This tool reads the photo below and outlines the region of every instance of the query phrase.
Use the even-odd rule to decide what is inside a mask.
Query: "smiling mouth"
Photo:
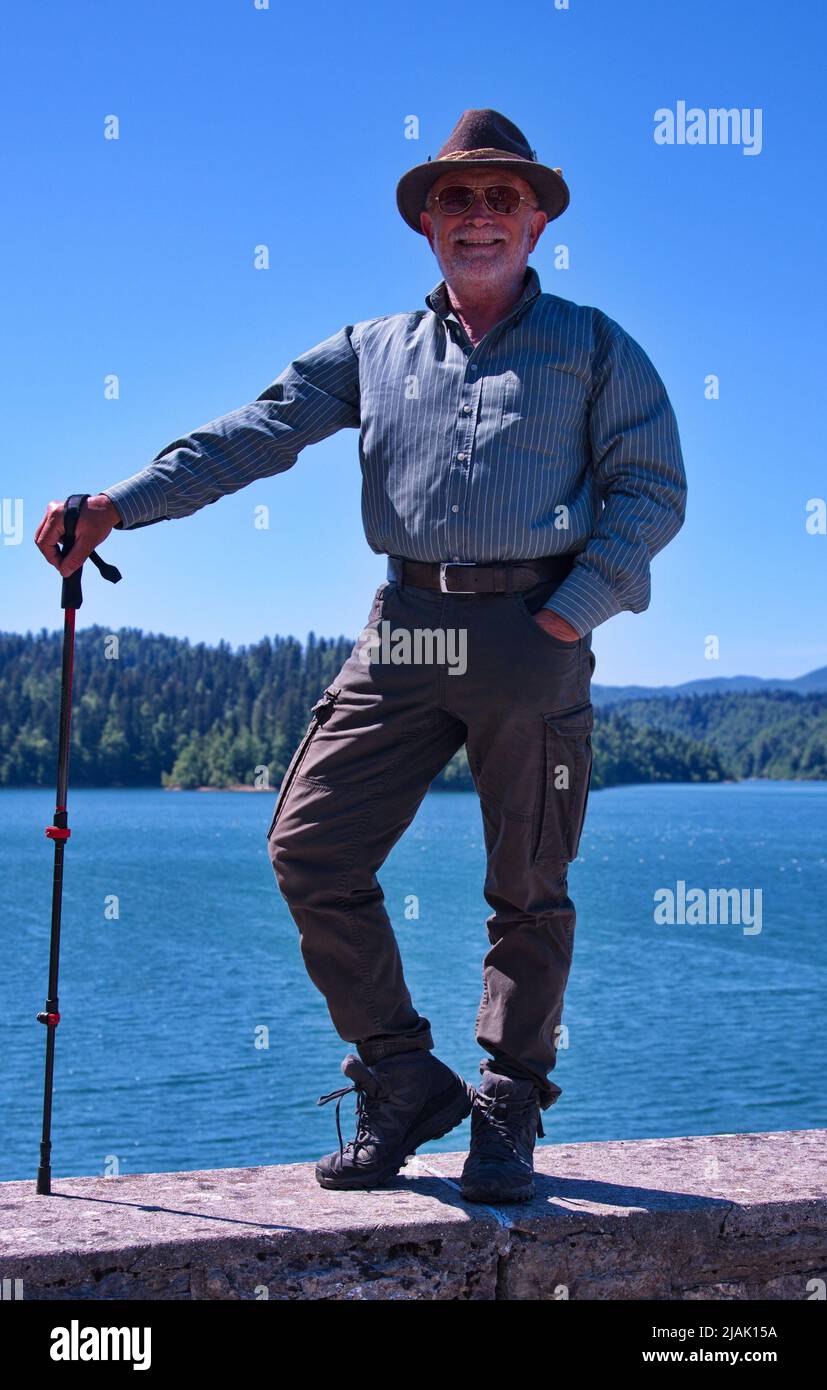
[[[489,246],[498,244],[502,244],[503,238],[475,239],[457,238],[457,244],[464,246]]]

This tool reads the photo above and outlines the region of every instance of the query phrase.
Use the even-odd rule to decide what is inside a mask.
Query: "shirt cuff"
[[[113,529],[130,529],[168,518],[163,490],[142,472],[102,490],[102,494],[110,498],[122,517],[122,524]]]
[[[564,617],[582,638],[601,623],[622,611],[622,606],[609,586],[592,571],[582,565],[576,565],[543,606]]]

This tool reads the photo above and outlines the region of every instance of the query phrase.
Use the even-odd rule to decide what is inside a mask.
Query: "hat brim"
[[[546,213],[549,221],[556,219],[568,206],[571,192],[561,174],[544,165],[517,157],[513,159],[503,157],[496,159],[463,159],[433,160],[417,166],[406,172],[399,181],[396,192],[397,206],[402,217],[412,229],[423,235],[419,220],[431,185],[443,174],[463,169],[498,168],[517,174],[533,187],[537,196],[539,208]]]

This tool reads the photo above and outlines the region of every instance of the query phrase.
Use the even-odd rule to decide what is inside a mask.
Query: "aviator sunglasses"
[[[486,206],[494,213],[506,215],[514,215],[523,201],[536,210],[537,206],[519,194],[517,189],[509,185],[491,185],[480,189],[462,185],[452,185],[431,196],[425,206],[437,205],[442,213],[447,216],[457,215],[468,210],[474,202],[477,192],[482,191]]]

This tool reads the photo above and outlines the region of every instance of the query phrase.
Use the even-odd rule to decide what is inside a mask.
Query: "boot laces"
[[[478,1114],[484,1123],[474,1142],[475,1151],[482,1157],[497,1159],[501,1154],[503,1145],[520,1158],[513,1131],[515,1127],[524,1129],[528,1135],[532,1111],[536,1105],[535,1101],[505,1101],[501,1098],[489,1097],[477,1092],[476,1105]],[[537,1137],[545,1137],[539,1110],[537,1114]]]
[[[387,1098],[384,1094],[373,1098],[369,1097],[364,1088],[357,1083],[356,1084],[338,1089],[317,1099],[317,1105],[322,1105],[333,1099],[337,1100],[335,1113],[340,1156],[340,1160],[344,1161],[345,1150],[351,1150],[355,1162],[359,1147],[366,1147],[371,1142],[379,1142],[380,1137],[376,1130],[376,1119],[374,1108],[378,1102]],[[356,1093],[356,1138],[344,1145],[340,1120],[340,1110],[342,1099],[349,1093]]]

